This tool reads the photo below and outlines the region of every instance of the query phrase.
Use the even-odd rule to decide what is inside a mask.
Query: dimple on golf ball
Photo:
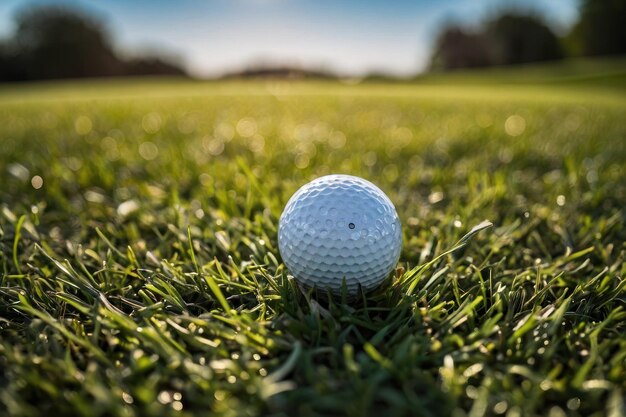
[[[360,287],[366,292],[376,288],[389,274],[397,264],[402,246],[401,224],[393,203],[377,186],[361,178],[347,175],[328,175],[314,180],[300,188],[289,200],[279,220],[278,235],[279,250],[285,265],[298,282],[307,287],[327,288],[339,295],[345,278],[348,295],[357,295]]]

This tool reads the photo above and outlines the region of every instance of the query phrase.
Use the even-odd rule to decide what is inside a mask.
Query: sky
[[[74,6],[95,14],[104,20],[118,49],[129,55],[151,52],[177,57],[195,77],[212,77],[253,66],[281,64],[328,70],[347,76],[357,76],[378,72],[399,76],[413,75],[426,69],[434,41],[443,23],[454,22],[475,25],[502,10],[514,7],[539,13],[558,31],[565,32],[577,19],[578,0],[296,0],[85,0],[1,0],[0,5],[0,37],[10,37],[14,28],[14,16],[20,10],[37,5],[52,4]]]

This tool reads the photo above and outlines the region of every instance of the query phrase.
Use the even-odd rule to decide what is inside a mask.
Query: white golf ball
[[[365,291],[373,290],[387,277],[397,264],[402,246],[401,224],[393,203],[377,186],[361,178],[347,175],[329,175],[317,179],[301,187],[289,200],[279,220],[278,235],[279,249],[283,260],[289,271],[297,281],[307,287],[328,288],[335,294],[340,294],[343,280],[345,279],[348,295],[357,295],[360,287]]]

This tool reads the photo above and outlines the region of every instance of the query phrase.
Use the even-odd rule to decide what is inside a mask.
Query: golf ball
[[[393,204],[383,191],[370,182],[358,177],[346,175],[330,175],[316,179],[300,188],[289,200],[279,220],[278,235],[279,250],[285,265],[298,282],[307,287],[328,288],[335,294],[340,294],[344,278],[349,296],[358,294],[360,285],[365,292],[374,289],[387,277],[397,264],[402,246],[402,237],[400,221]]]

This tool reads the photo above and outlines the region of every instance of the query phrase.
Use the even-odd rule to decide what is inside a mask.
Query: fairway
[[[443,81],[368,83],[261,81],[199,82],[155,79],[0,85],[0,412],[16,416],[62,415],[83,416],[257,416],[582,416],[623,415],[626,399],[626,211],[626,96],[621,77],[600,83],[448,84]],[[360,176],[378,185],[393,201],[402,223],[403,247],[398,268],[380,288],[355,300],[332,299],[300,289],[282,263],[277,242],[278,219],[289,197],[303,184],[331,172]],[[487,219],[494,225],[471,231]]]

